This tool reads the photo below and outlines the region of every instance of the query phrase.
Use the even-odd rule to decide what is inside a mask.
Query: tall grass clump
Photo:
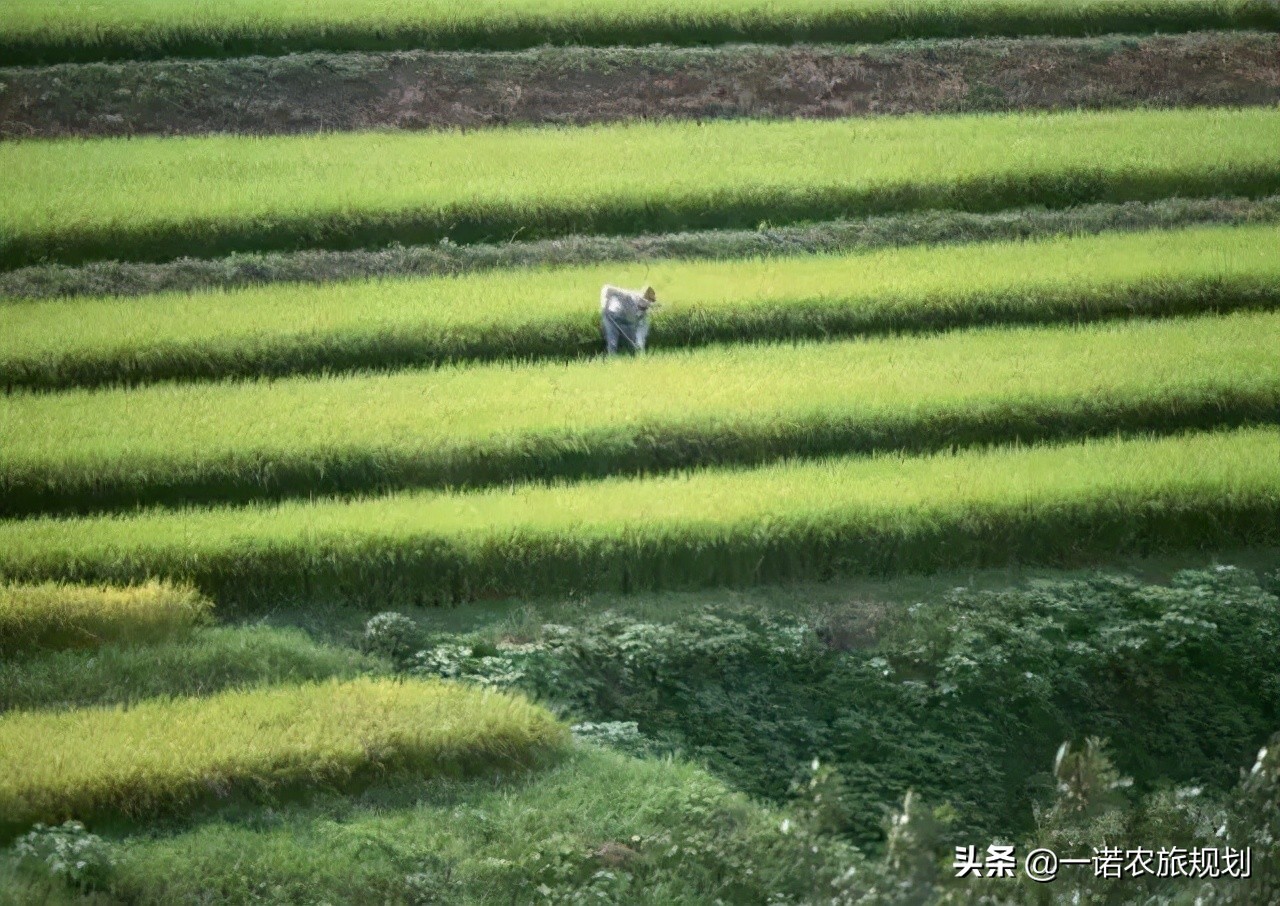
[[[40,518],[0,523],[0,573],[26,580],[126,581],[143,574],[190,581],[214,597],[251,606],[281,601],[355,601],[386,607],[399,603],[444,603],[484,597],[732,585],[858,573],[878,574],[1023,562],[1056,565],[1109,556],[1280,542],[1280,429],[1266,428],[1152,439],[1113,439],[1058,446],[974,450],[918,457],[884,455],[649,478],[615,478],[563,486],[519,485],[471,493],[412,493],[353,501],[333,500],[66,519]]]
[[[145,701],[126,710],[102,708],[0,715],[0,833],[13,833],[37,821],[50,822],[119,814],[137,816],[169,811],[210,795],[357,784],[390,773],[411,773],[418,777],[465,776],[533,766],[567,746],[568,731],[549,712],[521,697],[435,681],[356,680],[227,692],[212,697]]]
[[[1075,322],[1141,316],[1154,317],[1280,307],[1280,229],[1271,224],[1072,237],[830,255],[637,263],[502,271],[447,277],[272,286],[186,294],[9,302],[0,307],[7,329],[0,334],[0,387],[53,389],[120,383],[282,375],[510,358],[578,358],[601,353],[597,300],[601,283],[656,285],[663,303],[650,344],[657,350],[721,342],[812,339],[1010,323]]]
[[[185,634],[194,627],[209,620],[212,604],[191,587],[153,580],[141,584],[121,587],[103,586],[80,586],[53,582],[33,585],[0,583],[0,654],[11,655],[36,649],[54,649],[96,647],[109,642],[128,645],[150,643]]]
[[[1280,420],[1280,311],[1180,320],[1125,322],[1062,328],[1007,328],[926,336],[798,345],[717,347],[628,360],[451,367],[432,371],[230,384],[156,385],[140,388],[0,397],[0,429],[12,439],[0,452],[0,516],[90,511],[139,505],[252,500],[418,487],[479,486],[529,479],[577,478],[852,452],[919,451],[970,445],[1195,428]]]
[[[616,45],[881,41],[929,37],[1050,35],[1077,36],[1111,32],[1173,32],[1215,28],[1280,28],[1280,14],[1265,0],[924,0],[906,5],[885,0],[678,0],[633,0],[624,4],[602,0],[476,0],[465,5],[439,0],[397,3],[386,0],[313,0],[309,2],[225,0],[214,5],[167,0],[116,0],[108,4],[52,4],[29,0],[10,0],[0,30],[0,53],[10,65],[181,56],[227,56],[288,53],[309,50],[388,50],[413,48],[511,50],[547,44]]]
[[[1062,207],[1094,202],[1147,201],[1170,196],[1267,195],[1280,191],[1280,162],[1274,152],[1280,109],[1256,108],[890,118],[806,121],[633,124],[572,128],[504,128],[472,132],[342,133],[280,137],[210,137],[0,142],[0,171],[15,175],[0,201],[0,267],[12,268],[43,261],[69,263],[98,259],[166,260],[184,255],[210,256],[249,250],[368,247],[396,243],[530,239],[579,233],[633,233],[703,228],[729,228],[937,208],[992,211],[1031,205]]]

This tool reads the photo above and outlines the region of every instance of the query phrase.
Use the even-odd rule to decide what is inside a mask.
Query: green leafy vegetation
[[[106,643],[142,644],[186,634],[195,626],[208,620],[212,604],[192,589],[163,582],[151,581],[141,585],[126,587],[84,587],[54,583],[34,585],[0,584],[0,654],[8,656],[37,649],[96,647]]]
[[[219,137],[0,142],[0,170],[24,174],[0,199],[0,267],[109,258],[152,260],[250,250],[371,247],[379,244],[538,238],[584,232],[632,233],[714,227],[730,228],[935,208],[991,211],[1036,204],[1051,206],[1219,195],[1265,196],[1280,191],[1280,166],[1273,152],[1280,110],[1261,108],[796,121],[636,124],[573,129],[507,128],[465,133],[343,133],[290,137]]]
[[[11,0],[0,34],[0,52],[12,64],[170,56],[208,56],[285,53],[316,49],[353,50],[418,48],[510,50],[546,44],[699,44],[749,41],[761,43],[879,41],[906,38],[1041,34],[1089,35],[1107,32],[1185,31],[1208,28],[1280,28],[1280,17],[1272,5],[1258,0],[923,0],[906,5],[879,0],[836,3],[829,0],[641,0],[622,5],[593,0],[478,0],[461,7],[445,0],[425,0],[409,5],[379,0],[324,0],[320,2],[226,0],[211,7],[169,0],[116,0],[111,4],[70,6],[25,0]]]
[[[223,811],[192,827],[113,839],[109,853],[116,860],[100,889],[125,902],[147,904],[185,902],[214,892],[229,902],[299,903],[323,896],[335,902],[504,904],[517,903],[623,902],[656,905],[761,902],[776,894],[792,902],[833,877],[841,855],[856,857],[846,846],[834,845],[825,864],[806,848],[812,838],[780,830],[784,816],[750,801],[686,761],[635,760],[603,749],[585,748],[545,770],[493,780],[382,783],[362,797],[315,796],[307,803],[284,803],[265,816]],[[41,890],[39,866],[17,864],[10,877],[28,890]],[[6,877],[0,856],[0,887]]]
[[[188,295],[11,302],[2,308],[9,329],[0,338],[0,384],[50,389],[121,382],[281,375],[485,359],[598,356],[600,349],[598,297],[602,283],[652,284],[662,289],[653,348],[697,346],[713,342],[833,337],[1013,323],[1075,322],[1141,315],[1160,317],[1280,306],[1280,227],[1259,225],[1120,234],[826,256],[795,257],[499,271],[462,277],[278,286]]]
[[[421,492],[350,501],[333,500],[66,519],[39,518],[0,523],[0,570],[18,579],[129,582],[146,575],[189,581],[217,599],[247,603],[333,601],[445,603],[489,596],[532,595],[596,589],[663,589],[1019,562],[1058,564],[1092,556],[1276,542],[1280,510],[1280,436],[1275,429],[1251,429],[1156,439],[1111,439],[1069,445],[979,450],[918,457],[883,455],[651,478],[619,478],[561,486],[520,485],[477,492]]]
[[[16,395],[0,399],[0,426],[13,439],[0,454],[0,513],[7,515],[93,510],[155,502],[245,501],[426,486],[472,486],[561,477],[601,476],[728,463],[757,463],[785,457],[893,450],[924,451],[976,444],[1043,440],[1276,421],[1280,405],[1280,313],[1251,313],[1212,318],[1099,325],[1077,328],[1023,328],[802,346],[738,346],[628,360],[451,368],[386,375],[293,379],[272,383],[164,385],[140,389]]]
[[[560,625],[517,620],[468,636],[422,632],[415,652],[398,661],[408,673],[463,676],[492,686],[491,677],[519,673],[514,683],[590,721],[633,721],[653,743],[696,757],[738,789],[784,803],[801,767],[815,757],[840,771],[846,787],[839,831],[865,847],[882,841],[884,812],[912,789],[927,801],[955,809],[954,835],[975,839],[983,835],[1019,835],[1032,831],[1033,807],[1049,792],[1047,740],[1108,738],[1119,770],[1141,779],[1142,790],[1193,782],[1223,793],[1234,785],[1239,766],[1280,726],[1280,600],[1245,569],[1221,568],[1177,573],[1167,587],[1104,574],[1069,581],[1041,579],[1013,589],[937,591],[908,606],[838,596],[817,588],[808,611],[786,614],[754,606],[715,606],[662,620],[605,612]]]
[[[413,772],[416,777],[459,776],[533,766],[563,749],[568,733],[549,713],[519,697],[439,682],[354,679],[349,681],[226,692],[202,698],[144,701],[126,710],[99,708],[0,714],[0,833],[39,822],[117,814],[138,816],[171,809],[207,795],[241,790],[358,784],[385,772]]]

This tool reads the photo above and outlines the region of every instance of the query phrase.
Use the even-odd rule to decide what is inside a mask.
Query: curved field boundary
[[[0,171],[18,175],[0,200],[0,266],[11,268],[45,261],[69,263],[108,258],[158,261],[185,255],[208,256],[251,250],[370,247],[384,244],[543,238],[574,233],[620,233],[734,227],[937,208],[991,211],[1035,204],[1050,206],[1224,195],[1259,197],[1280,192],[1280,160],[1274,152],[1280,109],[1260,108],[770,122],[663,123],[560,129],[499,129],[465,133],[349,133],[267,138],[231,137],[0,142]]]
[[[775,465],[751,470],[701,472],[675,477],[606,480],[566,486],[518,486],[468,494],[416,493],[351,502],[328,501],[226,509],[144,512],[125,516],[0,522],[0,573],[14,577],[126,582],[145,575],[190,581],[219,600],[249,605],[347,600],[384,608],[399,603],[445,603],[482,597],[569,593],[598,589],[663,589],[1011,563],[1070,564],[1092,557],[1280,542],[1280,430],[1254,429],[1160,439],[1096,441],[1067,446],[982,450],[915,458],[887,456]]]
[[[726,43],[857,42],[936,37],[1048,35],[1074,36],[1116,32],[1174,32],[1216,28],[1280,28],[1280,11],[1265,0],[917,0],[909,3],[875,0],[836,3],[829,0],[644,0],[622,3],[605,0],[474,0],[463,5],[447,0],[416,0],[413,4],[388,0],[227,0],[214,4],[194,4],[177,0],[115,0],[111,3],[74,5],[26,0],[9,0],[0,29],[0,53],[11,65],[180,56],[233,56],[323,50],[463,49],[510,50],[549,44],[625,45]]]
[[[1081,322],[1138,316],[1157,317],[1280,307],[1280,226],[1246,226],[1061,238],[1031,242],[906,249],[839,256],[620,265],[488,273],[466,277],[299,286],[281,285],[228,292],[12,303],[0,308],[0,387],[42,389],[178,380],[273,376],[441,364],[469,360],[590,357],[601,354],[598,291],[604,282],[656,285],[662,302],[650,343],[659,350],[727,342],[810,339],[1006,324]]]
[[[38,821],[49,823],[123,814],[135,817],[175,810],[193,801],[234,793],[355,785],[390,772],[412,772],[416,777],[469,776],[497,770],[529,767],[566,746],[568,732],[550,713],[520,697],[441,682],[358,679],[341,682],[225,692],[210,697],[140,702],[127,709],[83,709],[0,714],[0,835],[13,834]]]
[[[578,124],[657,119],[775,118],[1142,107],[1237,106],[1280,103],[1280,33],[1227,31],[1133,37],[930,40],[871,45],[672,47],[557,47],[514,53],[403,51],[391,53],[312,53],[273,57],[83,64],[0,68],[0,138],[136,135],[275,134],[378,128],[478,127],[524,123]]]
[[[109,642],[132,644],[149,643],[182,635],[208,619],[211,605],[191,589],[152,581],[141,585],[124,587],[90,587],[50,583],[35,585],[0,584],[0,653],[9,656],[39,650],[93,647]]]
[[[886,449],[916,451],[977,444],[1280,421],[1280,312],[1067,329],[993,330],[931,337],[802,346],[734,347],[628,361],[453,369],[385,376],[18,396],[0,401],[0,423],[10,440],[0,452],[0,514],[8,516],[121,507],[365,492],[417,486],[475,486],[531,479],[570,478]]]

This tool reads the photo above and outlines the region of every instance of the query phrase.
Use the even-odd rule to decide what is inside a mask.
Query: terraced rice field
[[[1233,228],[1218,227],[892,250],[858,254],[503,270],[452,278],[289,285],[194,294],[163,294],[128,300],[112,297],[0,302],[10,327],[0,338],[0,386],[52,389],[157,380],[263,376],[433,364],[470,359],[581,358],[598,354],[599,330],[596,314],[585,304],[605,281],[651,281],[662,287],[662,331],[653,344],[662,349],[718,342],[811,339],[1003,324],[1080,322],[1142,315],[1153,318],[1278,307],[1280,227],[1261,225]]]
[[[567,731],[544,710],[517,697],[434,682],[393,682],[364,679],[277,689],[227,692],[205,698],[149,701],[127,709],[80,709],[0,715],[0,816],[0,834],[41,821],[112,814],[146,815],[174,809],[200,797],[242,788],[326,784],[359,785],[375,773],[411,771],[425,777],[464,776],[485,770],[528,768],[565,745]]]
[[[14,440],[0,455],[4,516],[154,503],[359,492],[418,485],[481,485],[524,479],[593,475],[878,450],[928,450],[947,446],[1138,431],[1165,431],[1259,421],[1280,422],[1280,314],[1267,312],[1210,318],[1059,328],[996,329],[925,337],[810,345],[725,347],[648,358],[638,363],[596,362],[465,367],[377,376],[304,378],[270,383],[163,385],[133,390],[16,395],[0,401],[0,423]],[[624,383],[635,389],[620,398],[597,389]]]
[[[24,173],[0,203],[0,265],[11,268],[44,260],[67,262],[119,257],[150,260],[277,248],[350,248],[390,243],[530,239],[584,232],[628,233],[695,228],[724,228],[933,208],[985,211],[1036,204],[1050,206],[1218,194],[1258,196],[1280,193],[1280,163],[1274,154],[1280,111],[1268,108],[883,118],[866,120],[631,124],[573,129],[499,129],[462,133],[346,133],[264,138],[228,137],[0,142],[0,170]]]
[[[753,98],[733,94],[726,119],[603,122],[558,96],[555,116],[588,125],[410,131],[384,118],[356,131],[241,136],[149,114],[146,138],[0,139],[0,533],[0,845],[38,823],[78,819],[136,834],[161,817],[176,828],[222,800],[253,809],[324,790],[345,796],[392,781],[444,796],[458,821],[471,794],[449,780],[541,770],[572,746],[564,722],[522,696],[421,677],[426,651],[380,649],[347,627],[322,636],[338,615],[511,599],[591,601],[590,596],[1028,565],[1074,567],[1132,556],[1280,546],[1280,111],[1271,101],[1224,108],[1183,85],[1184,109],[1073,109],[1033,113],[1016,97],[1000,114],[750,118]],[[1019,54],[1050,34],[1060,61],[1077,35],[1252,29],[1249,46],[1263,57],[1280,10],[1267,0],[856,0],[385,2],[380,0],[58,3],[11,0],[0,13],[3,65],[60,63],[27,81],[75,79],[83,61],[144,59],[317,51],[307,62],[341,78],[344,50],[537,48],[519,65],[534,68],[570,43],[595,67],[594,46],[723,44],[1019,36]],[[603,360],[598,301],[603,284],[657,288],[649,353]],[[591,869],[545,867],[542,854],[571,851],[542,833],[512,902],[594,869],[615,838],[592,841]],[[376,902],[420,902],[433,870],[414,855]],[[120,893],[128,902],[165,902],[164,888],[142,884]],[[312,902],[314,891],[278,888],[278,901]],[[703,901],[754,902],[721,888]],[[1111,37],[1088,44],[1097,70]],[[1232,88],[1249,99],[1265,72]]]
[[[876,573],[1022,560],[1063,564],[1108,551],[1173,550],[1186,546],[1276,543],[1280,517],[1280,429],[1260,428],[1150,440],[1119,440],[908,457],[893,455],[782,463],[750,470],[699,472],[666,478],[608,479],[553,486],[521,485],[480,492],[434,492],[370,498],[60,519],[45,518],[0,524],[0,570],[22,579],[128,583],[146,575],[188,581],[221,600],[261,603],[339,598],[368,602],[461,603],[478,596],[561,593],[578,588],[659,589],[822,576],[845,570]]]
[[[15,63],[189,55],[197,56],[288,52],[311,49],[349,50],[417,47],[507,50],[544,44],[701,44],[719,42],[860,41],[947,36],[1051,34],[1078,35],[1106,32],[1178,31],[1213,28],[1264,28],[1280,26],[1280,14],[1264,0],[936,0],[919,0],[905,5],[881,0],[834,4],[821,0],[646,0],[619,5],[599,0],[481,0],[461,6],[442,0],[406,4],[375,0],[325,0],[321,2],[229,0],[215,5],[194,5],[173,0],[124,0],[110,4],[78,5],[12,0],[0,31],[0,53]]]
[[[31,586],[11,584],[0,585],[0,651],[10,656],[27,649],[93,648],[109,642],[132,644],[144,644],[181,636],[209,619],[211,604],[189,588],[153,581],[127,588],[65,586],[53,583]]]

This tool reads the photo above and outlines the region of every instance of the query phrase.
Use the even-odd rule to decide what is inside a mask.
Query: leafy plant
[[[69,820],[60,825],[52,827],[39,823],[14,843],[13,848],[19,867],[45,873],[51,877],[64,880],[76,887],[86,889],[103,888],[110,878],[116,859],[111,847],[100,837],[87,831],[84,825],[77,821]]]

